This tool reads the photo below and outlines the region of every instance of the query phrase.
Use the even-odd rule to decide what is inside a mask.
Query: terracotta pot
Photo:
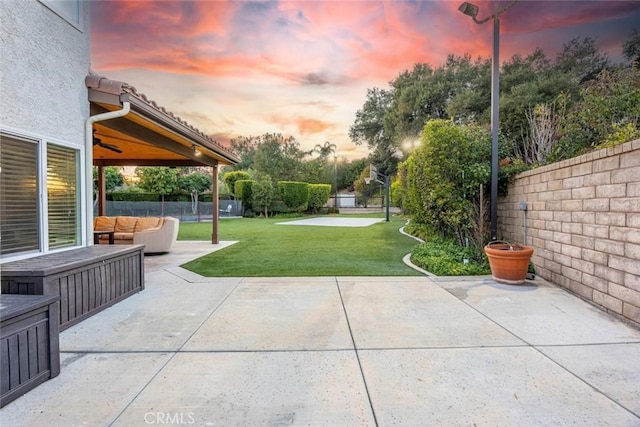
[[[512,245],[506,242],[492,242],[484,247],[485,252],[489,260],[492,275],[494,280],[501,283],[515,285],[523,284],[527,275],[530,259],[533,253],[533,247],[529,246]]]

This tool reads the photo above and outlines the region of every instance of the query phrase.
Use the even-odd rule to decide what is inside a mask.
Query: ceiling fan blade
[[[102,140],[94,136],[93,139],[93,143],[94,147],[96,145],[114,152],[118,153],[122,153],[122,150],[120,149],[116,146],[111,144],[103,143]]]
[[[108,150],[118,153],[122,153],[123,151],[117,147],[117,146],[100,142],[98,145]]]

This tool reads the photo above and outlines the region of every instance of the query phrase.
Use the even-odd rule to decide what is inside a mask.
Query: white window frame
[[[5,256],[0,259],[0,264],[17,260],[30,258],[48,253],[61,252],[82,247],[87,245],[87,233],[86,200],[86,191],[87,185],[86,181],[85,146],[81,144],[75,144],[45,135],[26,131],[5,126],[0,126],[0,132],[19,138],[28,139],[37,144],[38,159],[37,172],[38,180],[39,222],[39,232],[40,246],[39,250]],[[78,211],[77,215],[80,225],[77,245],[49,250],[48,229],[48,208],[47,185],[47,144],[52,144],[76,150],[78,158],[78,170],[76,174],[79,181],[77,186],[78,196]]]
[[[37,0],[42,4],[79,31],[82,32],[83,16],[83,8],[82,6],[83,0]],[[76,9],[75,14],[68,9],[73,6]]]

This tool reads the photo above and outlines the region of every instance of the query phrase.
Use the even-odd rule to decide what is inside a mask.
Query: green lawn
[[[420,274],[404,264],[401,259],[417,245],[416,241],[399,233],[398,229],[406,223],[403,219],[392,217],[389,223],[384,222],[365,227],[286,226],[275,223],[293,220],[281,218],[270,219],[256,218],[221,219],[219,225],[219,240],[239,240],[238,244],[187,263],[183,267],[204,276],[213,277],[261,277],[312,276],[409,276]],[[180,223],[179,240],[209,240],[211,235],[211,223]],[[373,215],[366,215],[366,217],[384,217]]]

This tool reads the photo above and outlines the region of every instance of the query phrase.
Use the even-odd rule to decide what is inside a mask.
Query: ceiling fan
[[[93,139],[93,145],[96,146],[96,145],[101,147],[112,151],[118,153],[122,153],[123,151],[116,146],[111,144],[105,143],[100,139],[95,136],[95,128],[93,131],[94,134]]]

